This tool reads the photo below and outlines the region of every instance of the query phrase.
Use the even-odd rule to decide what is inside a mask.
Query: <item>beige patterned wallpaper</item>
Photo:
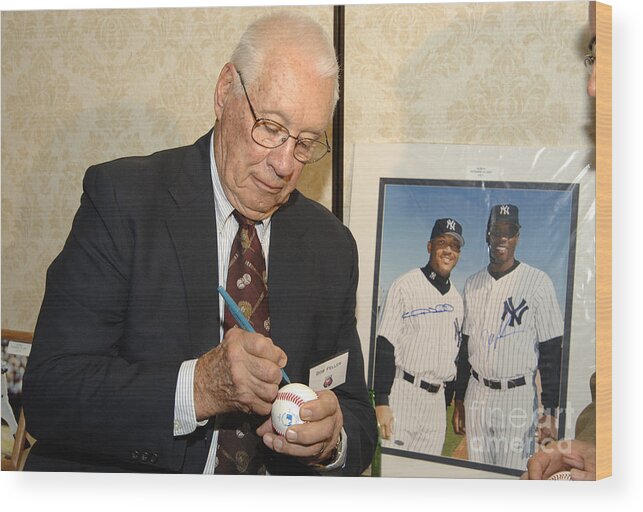
[[[43,293],[46,268],[62,247],[79,201],[82,177],[88,165],[130,154],[146,154],[163,148],[192,143],[213,124],[212,91],[219,71],[248,22],[271,8],[239,8],[2,12],[2,327],[32,331]],[[592,104],[583,94],[585,77],[582,61],[586,43],[587,2],[513,3],[346,6],[345,131],[345,174],[350,177],[354,142],[425,142],[574,147],[593,145]],[[305,193],[330,207],[330,159],[305,171],[301,188]],[[332,31],[332,6],[288,8],[309,13]],[[345,199],[350,198],[349,179]]]
[[[402,5],[348,6],[346,10],[346,18],[345,151],[348,171],[352,160],[352,143],[402,142],[574,147],[594,146],[593,102],[584,94],[587,76],[582,62],[587,49],[588,2],[506,2]]]

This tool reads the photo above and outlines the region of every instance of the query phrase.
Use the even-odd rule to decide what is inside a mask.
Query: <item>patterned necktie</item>
[[[236,210],[232,213],[240,226],[232,244],[227,275],[226,290],[235,301],[256,332],[268,336],[270,329],[266,267],[261,245],[255,226],[255,222],[244,217]],[[217,416],[216,423],[219,434],[215,470],[216,474],[266,474],[263,458],[264,446],[260,438],[256,435],[255,430],[265,419],[251,414],[230,413]],[[226,306],[224,316],[224,332],[233,327],[237,323]]]
[[[232,244],[229,263],[226,290],[235,301],[256,332],[269,337],[270,327],[266,267],[261,245],[255,226],[255,222],[244,217],[234,209],[233,214],[239,225],[237,234]],[[225,308],[224,323],[224,332],[237,324],[228,308]]]

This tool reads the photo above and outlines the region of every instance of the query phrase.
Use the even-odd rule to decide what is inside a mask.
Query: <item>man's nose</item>
[[[300,163],[294,158],[294,152],[296,141],[293,137],[289,137],[288,140],[281,145],[270,150],[270,154],[268,158],[268,162],[275,171],[277,175],[284,179],[288,179],[293,173],[295,169],[295,166]]]

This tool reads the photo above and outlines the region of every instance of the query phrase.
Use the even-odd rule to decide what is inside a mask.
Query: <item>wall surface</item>
[[[352,169],[352,145],[356,143],[399,142],[510,145],[517,146],[590,147],[594,145],[593,103],[585,94],[586,74],[582,60],[587,51],[588,2],[507,2],[503,3],[475,3],[351,6],[346,7],[345,164],[347,177]],[[346,198],[350,197],[350,180],[346,180]],[[350,205],[346,202],[347,219]]]

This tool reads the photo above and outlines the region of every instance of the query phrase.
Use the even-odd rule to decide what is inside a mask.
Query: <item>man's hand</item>
[[[262,437],[265,445],[276,452],[306,459],[309,465],[326,462],[331,457],[338,442],[343,424],[343,416],[336,395],[331,391],[326,390],[318,392],[318,399],[307,402],[300,408],[300,418],[307,423],[289,427],[284,437],[275,433],[270,418],[257,429],[257,434]]]
[[[394,417],[390,406],[386,405],[375,406],[375,410],[378,424],[380,428],[380,434],[383,439],[390,439],[393,433]]]
[[[527,466],[527,472],[522,475],[521,479],[547,479],[554,474],[563,471],[570,471],[572,480],[596,480],[596,467],[595,462],[596,454],[594,444],[575,440],[563,440],[549,443],[543,447],[529,459]]]
[[[465,413],[464,404],[463,400],[459,400],[455,400],[454,410],[452,418],[452,423],[454,431],[457,435],[462,435],[466,434],[465,423]]]
[[[554,441],[557,439],[557,435],[556,418],[553,416],[547,414],[540,416],[537,426],[537,442],[542,445],[545,445],[552,441]]]
[[[273,344],[271,339],[256,333],[249,333],[235,327],[226,332],[222,343],[199,358],[196,364],[194,380],[194,397],[196,417],[198,421],[220,413],[238,411],[264,416],[269,414],[278,391],[278,385],[282,378],[280,369],[286,365],[287,357],[283,350]]]
[[[563,462],[569,466],[572,480],[596,481],[596,461],[595,446],[588,443],[584,443],[580,441],[574,441],[588,446],[575,447],[572,452],[563,457]]]

